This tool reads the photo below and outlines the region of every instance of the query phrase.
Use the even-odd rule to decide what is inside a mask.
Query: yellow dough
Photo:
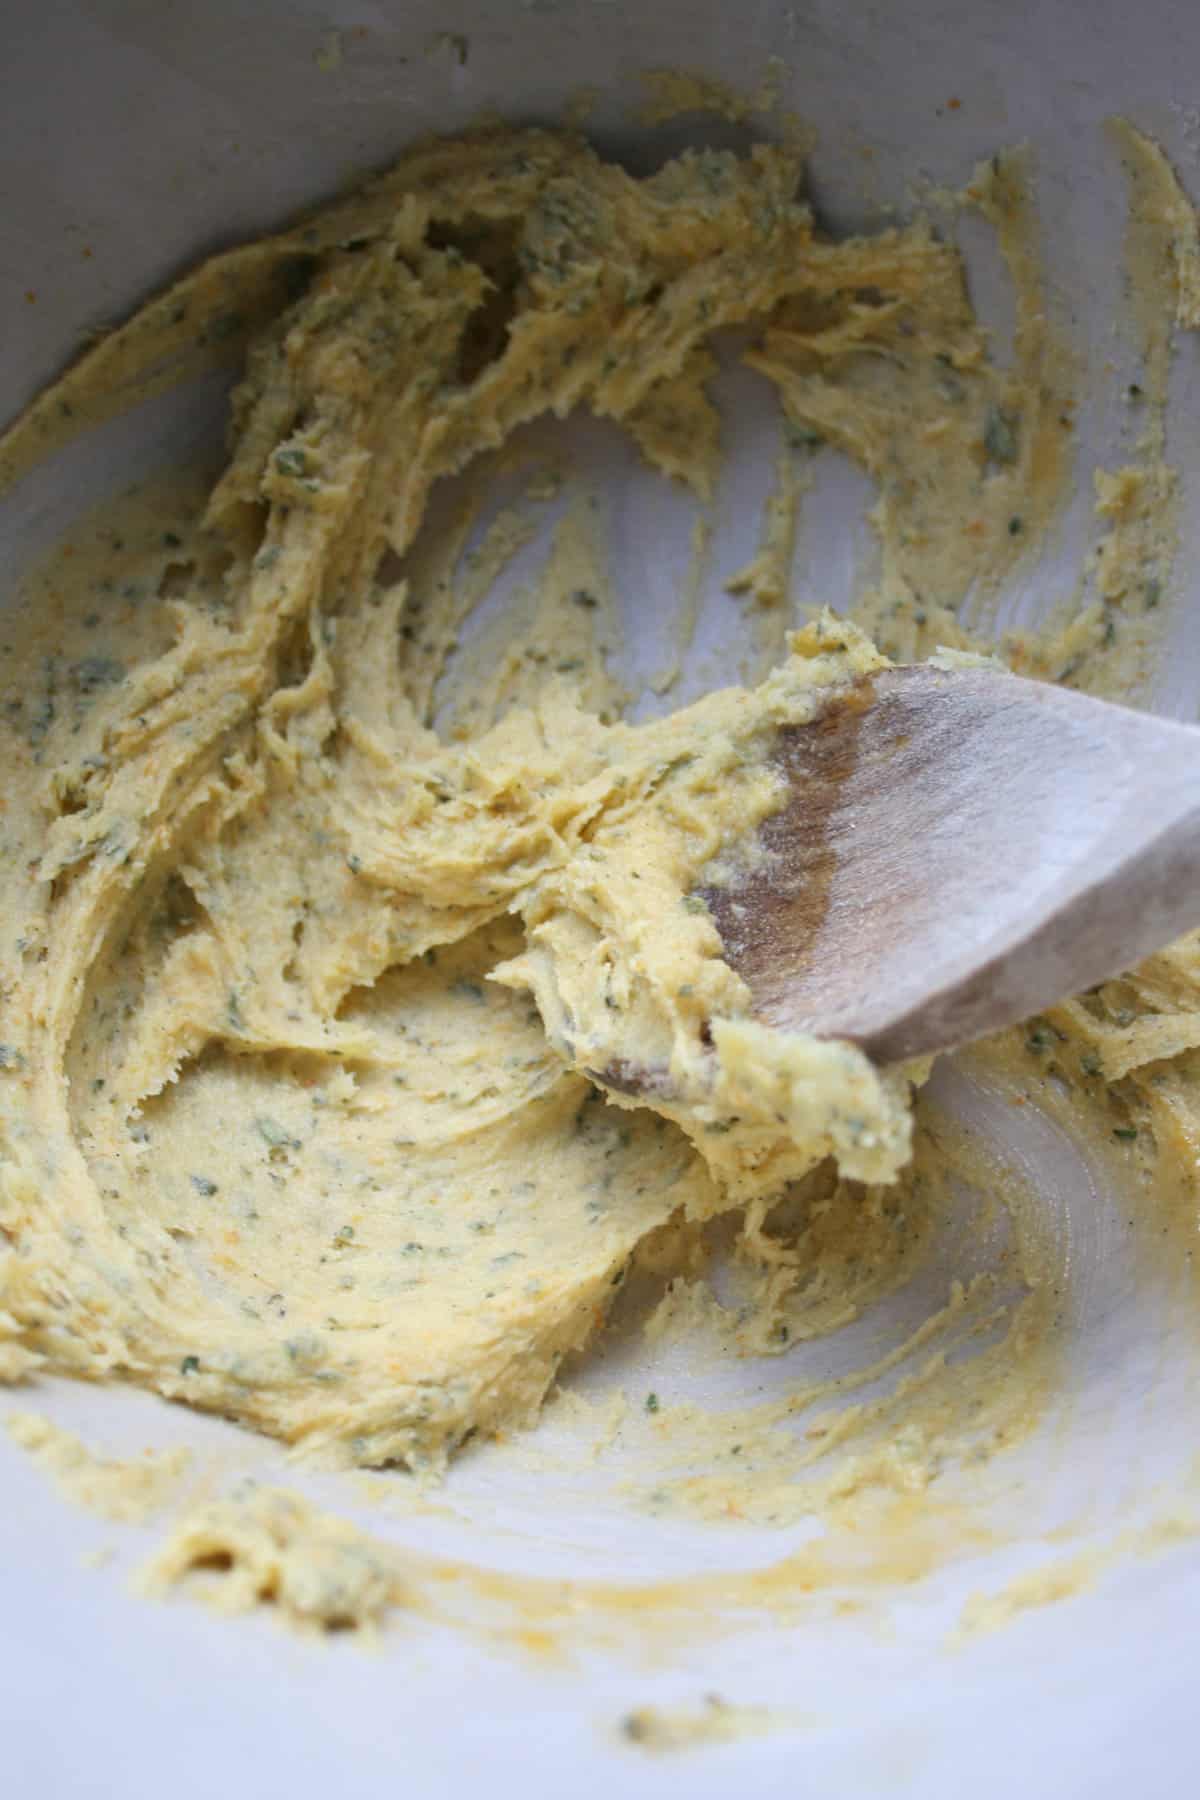
[[[1062,409],[1036,328],[1023,326],[1011,370],[991,365],[953,254],[922,226],[834,244],[816,235],[789,152],[691,153],[638,181],[567,135],[488,132],[416,151],[379,185],[309,225],[202,269],[67,377],[73,394],[109,390],[123,367],[169,351],[223,293],[255,331],[233,411],[230,461],[204,507],[107,545],[107,573],[9,654],[0,1075],[0,1379],[49,1368],[147,1385],[344,1462],[437,1465],[470,1434],[534,1416],[563,1356],[597,1332],[636,1251],[672,1221],[769,1201],[831,1156],[842,1179],[894,1182],[909,1160],[913,1070],[876,1071],[855,1049],[762,1029],[695,888],[730,877],[780,796],[768,753],[777,727],[809,719],[854,676],[882,664],[870,639],[829,615],[792,637],[773,672],[647,724],[627,724],[606,670],[594,596],[549,590],[532,638],[480,670],[446,728],[444,675],[469,611],[450,582],[416,578],[414,556],[431,489],[540,415],[585,407],[630,431],[650,464],[707,495],[719,461],[709,338],[720,326],[754,325],[750,362],[775,383],[793,431],[823,434],[875,476],[884,567],[869,619],[893,655],[964,643],[951,609],[975,581],[995,581],[1052,510],[1062,477]],[[664,1075],[651,1095],[607,1095],[588,1075],[623,1063]],[[1009,220],[1019,202],[998,166],[979,202]]]

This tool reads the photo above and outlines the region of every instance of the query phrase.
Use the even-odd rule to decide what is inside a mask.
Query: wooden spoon
[[[761,830],[767,856],[738,886],[704,889],[731,962],[752,989],[755,1015],[766,1023],[855,1042],[879,1063],[953,1047],[1018,1020],[1121,971],[1200,921],[1200,730],[998,671],[918,666],[889,670],[857,685],[814,723],[781,733],[776,753],[793,795]]]

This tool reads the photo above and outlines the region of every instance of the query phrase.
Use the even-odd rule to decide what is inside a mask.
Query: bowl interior
[[[631,1605],[571,1634],[590,1606],[571,1590],[529,1631],[460,1632],[413,1617],[370,1659],[285,1642],[257,1620],[240,1632],[184,1608],[151,1609],[122,1585],[149,1540],[129,1530],[104,1576],[76,1574],[73,1559],[114,1534],[46,1502],[41,1479],[3,1442],[9,1615],[21,1627],[12,1716],[42,1718],[54,1693],[72,1727],[59,1742],[16,1752],[60,1778],[116,1756],[136,1792],[171,1751],[182,1792],[206,1792],[273,1742],[272,1780],[314,1793],[353,1741],[364,1779],[404,1758],[432,1792],[485,1775],[513,1783],[535,1732],[543,1769],[587,1792],[613,1776],[655,1792],[662,1776],[615,1728],[634,1705],[700,1709],[707,1693],[775,1712],[779,1726],[688,1761],[697,1793],[796,1762],[823,1794],[958,1792],[965,1755],[983,1795],[1031,1778],[1038,1791],[1090,1792],[1184,1764],[1184,1635],[1200,1591],[1200,1558],[1180,1521],[1194,1453],[1186,1430],[1200,1373],[1188,1273],[1142,1255],[1128,1189],[1086,1145],[967,1066],[938,1074],[939,1100],[1037,1188],[1067,1283],[1056,1395],[1033,1436],[983,1469],[958,1473],[905,1515],[909,1563],[888,1562],[885,1526],[864,1512],[858,1573],[776,1606],[673,1636]],[[1161,141],[1196,193],[1200,116],[1185,106],[1179,73],[1200,55],[1200,17],[1165,0],[1099,22],[1083,0],[992,7],[763,5],[749,17],[709,0],[642,7],[559,0],[509,7],[408,4],[214,6],[190,13],[119,0],[30,12],[2,76],[9,192],[4,280],[12,326],[0,348],[0,416],[11,417],[82,340],[204,252],[238,240],[383,164],[416,134],[463,127],[489,108],[512,120],[557,123],[579,89],[595,89],[586,127],[602,148],[644,169],[688,143],[747,144],[780,117],[638,119],[644,70],[683,65],[752,94],[766,77],[814,133],[810,187],[823,222],[836,232],[877,231],[1005,145],[1030,145],[1049,310],[1082,369],[1072,497],[1045,553],[1006,588],[996,625],[1035,623],[1073,591],[1094,533],[1092,472],[1128,461],[1136,431],[1121,395],[1143,364],[1122,261],[1127,195],[1106,118],[1121,112]],[[347,1478],[296,1473],[274,1447],[134,1394],[52,1385],[1,1407],[31,1404],[113,1451],[172,1441],[199,1445],[219,1469],[282,1480],[420,1553],[571,1582],[640,1583],[770,1567],[808,1544],[817,1526],[712,1523],[651,1502],[658,1464],[633,1428],[593,1456],[612,1397],[665,1389],[714,1407],[761,1401],[847,1370],[911,1330],[949,1284],[1004,1256],[1001,1229],[992,1236],[948,1231],[917,1282],[860,1325],[777,1359],[730,1362],[627,1330],[569,1371],[564,1386],[586,1404],[552,1406],[536,1438],[464,1456],[440,1494],[414,1498],[398,1476],[384,1501]],[[669,700],[652,691],[691,564],[695,501],[648,471],[617,430],[587,418],[527,429],[525,449],[566,462],[599,499],[622,616],[624,665],[640,717],[726,680],[747,629],[723,582],[752,555],[779,445],[779,416],[765,384],[735,364],[732,346],[719,382],[727,448],[691,651]],[[76,439],[0,497],[0,536],[10,571],[36,561],[84,511],[168,462],[219,453],[230,378],[220,371],[166,392]],[[1182,492],[1176,589],[1153,704],[1194,720],[1200,663],[1200,607],[1190,588],[1200,517],[1197,348],[1185,335],[1175,350],[1166,429]],[[793,578],[798,598],[846,608],[871,570],[870,487],[850,462],[827,450],[814,459]],[[1010,287],[989,232],[972,220],[957,223],[975,303],[1003,356],[1013,323]],[[959,1636],[971,1595],[1017,1592],[1005,1630]],[[114,1747],[105,1722],[136,1693],[147,1737]],[[554,529],[555,506],[509,580],[525,579]],[[494,509],[509,497],[503,469],[476,471]],[[1152,1743],[1128,1732],[1151,1712],[1162,1724]],[[1079,1597],[1043,1609],[1056,1584]]]

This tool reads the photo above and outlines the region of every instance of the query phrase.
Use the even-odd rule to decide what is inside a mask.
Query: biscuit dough
[[[1063,407],[1036,323],[1023,325],[1011,369],[991,364],[953,253],[922,225],[833,244],[816,232],[790,151],[691,152],[639,181],[565,134],[489,132],[416,150],[379,184],[308,225],[207,266],[92,354],[61,390],[109,392],[124,369],[175,360],[198,317],[212,337],[214,295],[235,296],[228,336],[253,328],[245,376],[234,398],[230,460],[202,511],[138,542],[140,574],[66,620],[52,649],[33,632],[10,663],[0,1086],[0,1379],[39,1367],[136,1383],[238,1419],[332,1460],[436,1466],[469,1435],[534,1416],[562,1358],[597,1332],[635,1253],[673,1220],[766,1204],[829,1157],[845,1181],[894,1182],[909,1158],[912,1070],[877,1071],[853,1048],[762,1029],[696,888],[732,876],[780,794],[768,757],[775,728],[809,719],[851,676],[882,663],[869,639],[829,615],[791,638],[773,673],[641,726],[625,723],[605,666],[593,595],[550,591],[533,640],[509,645],[447,720],[444,677],[471,609],[450,581],[418,579],[418,538],[431,490],[539,416],[585,407],[630,431],[652,467],[710,493],[719,453],[709,340],[722,326],[754,326],[748,360],[776,385],[791,429],[837,442],[875,477],[884,560],[873,615],[881,640],[906,657],[961,638],[951,609],[972,585],[994,583],[1053,508],[1062,478]],[[620,1063],[667,1072],[661,1093],[612,1094],[588,1075]],[[999,163],[981,181],[979,204],[1011,219],[1018,193]]]

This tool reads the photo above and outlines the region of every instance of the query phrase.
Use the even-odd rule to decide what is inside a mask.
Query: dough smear
[[[567,135],[487,132],[414,151],[382,182],[310,224],[202,269],[67,377],[76,393],[171,345],[217,292],[233,293],[256,328],[233,405],[230,459],[202,509],[139,544],[162,581],[144,602],[111,581],[98,626],[72,613],[51,650],[35,634],[6,716],[10,761],[0,1072],[0,1379],[37,1368],[130,1381],[233,1417],[332,1460],[436,1466],[470,1435],[534,1417],[563,1357],[599,1330],[635,1254],[672,1222],[769,1202],[832,1157],[842,1180],[893,1183],[909,1161],[913,1070],[878,1071],[854,1048],[760,1028],[697,888],[732,875],[781,795],[770,744],[884,659],[856,629],[827,615],[795,634],[772,673],[643,725],[622,719],[587,593],[557,593],[542,649],[514,644],[448,720],[444,677],[470,613],[451,582],[417,579],[419,536],[434,485],[501,447],[527,421],[584,407],[629,431],[654,470],[710,494],[719,457],[712,334],[753,325],[750,362],[776,385],[790,427],[840,443],[876,477],[889,552],[876,608],[900,651],[914,655],[971,584],[1000,575],[1040,519],[1050,514],[1061,473],[1059,402],[1047,380],[1028,385],[1041,343],[1027,330],[1016,369],[992,366],[954,254],[923,225],[834,244],[816,232],[790,151],[690,152],[640,181]],[[662,1077],[634,1094],[600,1090],[594,1075],[624,1064]]]

